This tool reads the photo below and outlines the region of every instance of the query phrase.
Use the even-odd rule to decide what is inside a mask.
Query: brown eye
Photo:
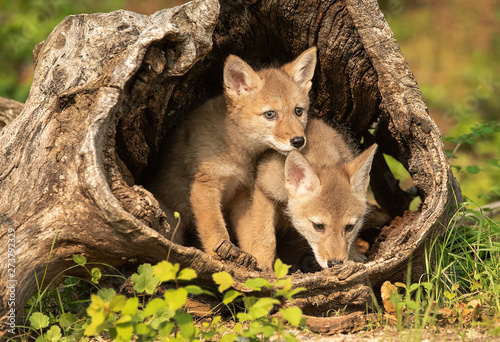
[[[318,223],[314,223],[314,222],[312,223],[315,230],[319,232],[324,232],[325,229],[324,224]]]
[[[300,117],[300,115],[301,117],[303,113],[303,109],[299,107],[296,107],[295,110],[295,114]]]
[[[272,120],[276,118],[276,112],[271,110],[272,111],[267,111],[264,113],[264,117],[269,120]]]
[[[349,224],[345,226],[345,231],[348,232],[352,231],[354,229],[354,225],[353,224]]]

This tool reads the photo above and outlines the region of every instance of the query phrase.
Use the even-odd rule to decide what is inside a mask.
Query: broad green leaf
[[[111,299],[109,306],[110,310],[116,312],[121,311],[124,306],[125,305],[127,300],[125,296],[123,295],[117,295]]]
[[[411,293],[415,291],[416,289],[420,288],[420,284],[416,283],[412,284],[411,284],[408,291]]]
[[[231,289],[224,294],[223,303],[227,305],[228,304],[233,302],[237,297],[241,296],[241,294],[240,292],[233,289]]]
[[[45,337],[48,341],[58,341],[62,338],[61,331],[60,327],[55,325],[54,325],[46,332]]]
[[[58,320],[59,325],[63,328],[64,328],[72,324],[77,321],[77,316],[70,312],[66,312],[62,314],[61,315]]]
[[[144,323],[139,323],[135,326],[135,330],[138,335],[148,335],[154,332],[152,328],[148,325]]]
[[[498,167],[500,168],[500,160],[496,159],[490,159],[489,158],[488,163],[493,166]]]
[[[124,315],[129,315],[134,316],[137,312],[138,311],[139,299],[138,297],[132,297],[127,299],[125,304],[121,310],[121,314]]]
[[[195,295],[199,295],[203,294],[212,295],[212,293],[208,291],[203,289],[200,287],[196,285],[188,285],[184,287],[189,294]]]
[[[288,274],[288,269],[289,271],[290,266],[285,264],[279,259],[275,260],[274,269],[276,275],[278,279],[281,279]]]
[[[272,288],[272,287],[269,282],[265,279],[261,278],[252,278],[254,279],[249,279],[245,282],[245,286],[257,291],[261,291],[262,287]]]
[[[307,290],[306,288],[302,287],[297,287],[297,288],[290,290],[288,294],[287,299],[291,300],[293,296],[294,296],[299,293]]]
[[[188,292],[183,288],[178,288],[180,289],[170,289],[166,291],[164,295],[165,301],[170,309],[173,310],[177,310],[181,308],[186,304]]]
[[[195,279],[197,276],[197,274],[195,270],[188,268],[181,270],[177,278],[178,280],[182,280],[189,281]]]
[[[37,330],[45,328],[49,325],[49,317],[39,312],[34,312],[29,319],[30,322],[32,327]]]
[[[131,276],[131,280],[134,284],[133,289],[140,293],[144,292],[148,294],[153,294],[158,285],[159,285],[160,281],[154,274],[154,270],[151,264],[143,264],[138,267],[137,272]]]
[[[299,341],[294,335],[288,334],[284,336],[284,338],[285,342],[299,342]]]
[[[471,174],[476,174],[480,172],[480,168],[476,165],[471,165],[466,167],[467,172],[469,172]]]
[[[154,275],[162,282],[166,282],[171,281],[176,279],[176,276],[180,268],[180,264],[173,264],[167,261],[161,261],[161,262],[154,266]]]
[[[212,275],[213,279],[218,286],[219,284],[218,291],[221,293],[228,289],[228,288],[232,287],[233,283],[233,279],[232,277],[229,273],[225,272],[217,272],[219,273],[215,273]]]
[[[162,309],[166,306],[166,301],[162,298],[154,298],[147,304],[142,313],[143,317],[146,318],[146,317],[155,315]]]
[[[265,297],[264,298],[260,298],[257,302],[248,309],[248,313],[254,318],[252,319],[257,319],[266,316],[270,312],[274,305],[275,304],[280,304],[280,301],[276,299]]]
[[[114,289],[106,288],[102,288],[104,289],[100,289],[97,291],[97,295],[105,301],[103,302],[110,302],[116,295],[116,293]]]
[[[87,262],[86,258],[83,255],[79,254],[73,254],[72,257],[73,261],[77,264],[81,266],[84,266]]]
[[[296,307],[289,307],[283,310],[281,308],[280,311],[284,319],[288,321],[293,326],[297,327],[300,325],[302,318],[302,311],[300,308]]]
[[[124,325],[117,325],[116,328],[116,338],[113,340],[116,342],[127,342],[131,341],[133,333],[134,328],[132,324],[126,324]]]
[[[444,293],[445,297],[450,300],[452,300],[456,295],[456,293],[450,293],[450,292],[446,290]]]
[[[174,317],[180,330],[181,334],[184,338],[189,339],[193,338],[195,334],[195,328],[192,316],[188,313],[183,311],[178,311]]]
[[[220,339],[220,342],[233,342],[237,339],[238,335],[234,333],[224,334]]]

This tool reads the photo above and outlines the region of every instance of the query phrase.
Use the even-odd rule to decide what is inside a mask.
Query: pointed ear
[[[295,82],[308,91],[311,89],[312,83],[312,78],[313,78],[316,65],[317,57],[317,51],[316,47],[312,47],[307,50],[300,55],[297,59],[290,63],[283,66],[282,69],[292,77]]]
[[[291,197],[310,196],[320,189],[320,180],[309,163],[301,153],[297,151],[292,151],[285,160],[285,187]]]
[[[374,144],[364,151],[352,161],[346,164],[346,168],[350,179],[350,183],[353,191],[358,194],[365,195],[367,190],[368,185],[370,180],[370,175],[369,175],[371,168],[373,159],[377,148],[377,144]]]
[[[232,97],[239,97],[252,91],[258,89],[262,86],[262,81],[255,71],[245,62],[240,58],[233,55],[229,55],[225,62],[223,75],[225,91]]]

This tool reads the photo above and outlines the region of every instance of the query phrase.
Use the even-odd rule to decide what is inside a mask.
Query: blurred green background
[[[454,172],[467,198],[481,205],[500,200],[500,127],[498,121],[500,115],[500,0],[479,0],[475,1],[457,0],[378,0],[381,8],[399,43],[429,107],[431,117],[437,124],[444,138]],[[24,102],[28,95],[33,73],[32,52],[36,44],[44,40],[58,23],[67,15],[82,13],[106,12],[122,8],[145,14],[150,14],[161,9],[181,4],[183,0],[82,0],[78,1],[64,0],[0,0],[0,96]],[[401,168],[394,165],[400,178],[408,180],[408,176]]]

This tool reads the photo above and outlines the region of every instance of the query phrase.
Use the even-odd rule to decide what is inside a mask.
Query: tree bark
[[[309,1],[290,0],[234,1],[196,0],[183,6],[160,11],[148,17],[123,10],[106,14],[76,15],[65,18],[35,50],[35,75],[30,95],[19,117],[0,131],[0,253],[2,261],[7,260],[9,232],[15,235],[14,273],[5,265],[0,270],[0,315],[5,323],[10,309],[11,284],[15,284],[15,307],[18,314],[45,272],[49,280],[73,264],[71,254],[84,254],[90,262],[105,262],[114,266],[163,260],[170,251],[170,260],[195,269],[203,280],[210,281],[212,273],[225,270],[233,274],[239,289],[246,278],[267,275],[232,262],[214,259],[196,248],[175,245],[164,237],[170,229],[156,199],[141,184],[147,184],[157,168],[160,145],[168,140],[170,133],[192,108],[221,91],[223,62],[230,52],[254,64],[288,62],[311,45],[317,46],[319,59],[312,92],[312,115],[340,124],[355,140],[370,139],[369,128],[377,126],[372,138],[380,145],[380,152],[393,156],[406,166],[423,204],[418,212],[405,211],[398,199],[404,195],[390,171],[382,165],[379,172],[372,172],[372,187],[381,207],[392,216],[403,215],[388,226],[370,252],[370,261],[364,264],[352,263],[313,273],[291,275],[294,285],[308,288],[293,302],[310,315],[320,315],[330,309],[362,309],[370,297],[367,279],[375,286],[399,273],[413,254],[414,263],[421,256],[424,242],[436,232],[442,233],[461,198],[459,188],[446,159],[438,130],[427,112],[427,108],[413,76],[375,0]]]

